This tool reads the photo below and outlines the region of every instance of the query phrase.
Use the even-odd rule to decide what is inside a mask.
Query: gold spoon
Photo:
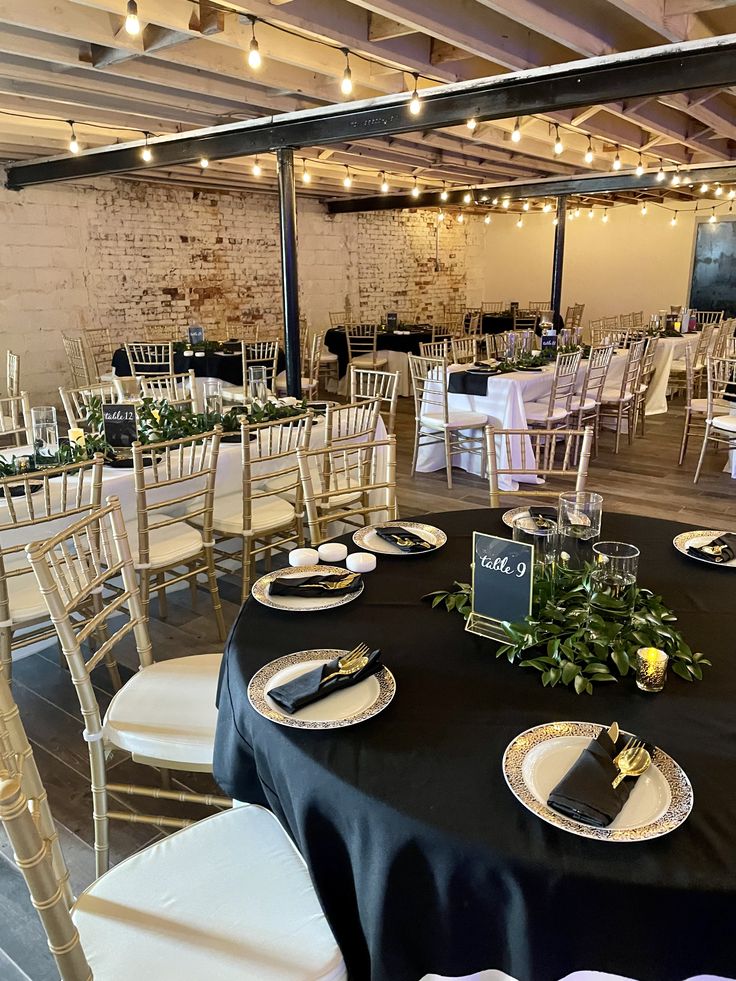
[[[361,644],[352,651],[344,655],[338,659],[338,669],[321,679],[320,685],[334,677],[341,675],[352,674],[362,669],[368,662],[368,656],[369,649],[367,645]]]
[[[612,783],[612,787],[616,788],[626,776],[638,776],[644,773],[651,763],[651,757],[641,741],[637,741],[629,748],[623,751],[616,760],[616,764],[620,770],[619,774]]]

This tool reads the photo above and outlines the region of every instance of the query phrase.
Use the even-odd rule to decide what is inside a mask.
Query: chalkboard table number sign
[[[541,352],[548,354],[553,354],[556,352],[558,345],[558,336],[555,334],[543,334],[540,339],[541,343]]]
[[[473,591],[472,610],[466,622],[466,630],[495,640],[504,641],[508,638],[500,625],[504,621],[515,622],[531,614],[533,584],[534,546],[474,531],[473,538],[472,587]]]
[[[188,328],[188,338],[190,345],[196,345],[204,343],[204,328],[197,325],[193,325]]]
[[[137,421],[135,404],[129,403],[119,403],[115,404],[102,404],[102,413],[105,438],[108,444],[113,447],[123,449],[130,449],[137,438]]]
[[[386,327],[388,331],[394,331],[398,326],[398,313],[390,311],[386,313]]]

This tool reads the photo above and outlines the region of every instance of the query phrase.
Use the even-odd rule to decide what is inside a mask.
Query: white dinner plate
[[[628,800],[617,817],[607,828],[596,828],[564,816],[547,806],[546,802],[550,792],[570,768],[591,739],[595,739],[604,727],[593,723],[573,722],[557,722],[537,726],[522,733],[511,742],[505,751],[502,764],[504,777],[511,791],[524,806],[547,823],[578,836],[604,841],[622,842],[645,841],[667,834],[684,822],[692,810],[693,794],[689,780],[680,766],[659,748],[654,748],[651,767],[637,780]],[[623,736],[633,735],[622,731]]]
[[[445,545],[447,540],[446,534],[440,529],[430,525],[411,521],[393,521],[368,526],[358,529],[353,535],[353,542],[361,548],[378,554],[390,556],[415,558],[424,554],[429,554]],[[383,539],[377,534],[376,529],[382,527],[397,527],[412,532],[432,545],[433,549],[417,553],[407,553]]]
[[[706,559],[688,552],[688,547],[691,546],[699,547],[728,532],[711,530],[695,530],[688,532],[684,532],[676,536],[673,540],[673,544],[678,551],[690,559],[704,563],[712,567],[723,568],[736,568],[736,558],[728,562],[720,563],[711,562]]]
[[[522,516],[527,517],[529,514],[528,506],[521,506],[506,511],[502,516],[503,523],[508,527],[513,529],[515,519]]]
[[[270,690],[347,653],[344,649],[321,649],[298,652],[281,657],[261,668],[252,678],[248,687],[248,698],[254,709],[262,716],[278,724],[299,729],[334,729],[354,725],[371,718],[387,707],[393,699],[396,689],[395,679],[391,672],[385,667],[357,684],[334,692],[322,699],[291,714],[284,711],[267,695]]]
[[[299,578],[309,576],[336,575],[346,576],[350,574],[345,568],[326,565],[287,568],[267,573],[254,583],[251,590],[252,596],[263,605],[278,610],[292,612],[312,612],[332,609],[346,604],[358,598],[363,593],[364,585],[357,591],[334,596],[303,597],[293,596],[271,596],[268,587],[273,580],[278,579]]]

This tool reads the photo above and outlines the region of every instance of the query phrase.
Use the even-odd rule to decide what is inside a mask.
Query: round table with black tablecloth
[[[200,354],[186,355],[182,353],[174,353],[174,373],[182,373],[193,369],[197,377],[218,378],[233,385],[241,386],[243,382],[241,352],[235,353],[204,352]],[[112,359],[112,366],[117,377],[128,377],[132,374],[127,353],[123,347],[114,352]],[[285,369],[285,356],[280,348],[277,363],[277,375]],[[166,373],[168,369],[163,363],[160,367],[162,373]]]
[[[450,536],[444,549],[421,558],[380,558],[359,600],[333,611],[301,615],[275,612],[249,599],[231,631],[221,677],[214,773],[223,789],[238,799],[266,801],[284,821],[302,851],[354,981],[417,981],[430,971],[453,977],[494,967],[521,981],[554,981],[575,970],[603,970],[646,981],[675,981],[700,973],[736,977],[736,956],[730,932],[736,909],[736,574],[681,557],[671,544],[683,525],[617,514],[604,515],[603,537],[635,543],[641,550],[639,581],[662,595],[677,614],[686,639],[714,661],[703,682],[688,684],[672,674],[663,694],[644,695],[630,678],[597,687],[593,696],[542,687],[536,673],[494,658],[495,643],[464,632],[461,618],[421,603],[422,594],[468,580],[473,530],[509,536],[498,511],[465,510],[426,517]],[[523,808],[506,786],[500,765],[505,747],[520,731],[555,719],[609,723],[614,720],[669,752],[685,769],[694,786],[694,810],[684,825],[669,835],[646,843],[618,844],[579,838],[548,825]],[[278,656],[313,647],[351,648],[360,641],[379,647],[398,684],[394,701],[382,714],[356,727],[329,732],[290,730],[259,717],[247,702],[247,683],[255,671]]]
[[[407,354],[420,355],[420,343],[432,341],[432,328],[423,329],[418,325],[411,328],[405,328],[406,332],[379,331],[377,335],[377,350],[395,351]],[[339,374],[341,378],[346,374],[349,360],[347,338],[344,328],[336,327],[327,331],[324,340],[325,345],[330,352],[338,356]]]
[[[483,313],[481,320],[481,332],[485,334],[496,334],[508,331],[513,330],[515,326],[515,317],[510,313],[495,314],[491,313]],[[561,315],[553,314],[554,329],[558,331],[564,328],[564,321]],[[519,315],[523,317],[535,315],[522,312]],[[537,333],[541,333],[541,329],[537,325]]]

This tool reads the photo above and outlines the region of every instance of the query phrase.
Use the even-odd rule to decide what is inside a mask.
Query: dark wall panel
[[[690,306],[697,309],[710,310],[725,310],[725,316],[736,316],[736,220],[720,220],[716,224],[702,223],[697,226],[696,244],[690,295]]]

